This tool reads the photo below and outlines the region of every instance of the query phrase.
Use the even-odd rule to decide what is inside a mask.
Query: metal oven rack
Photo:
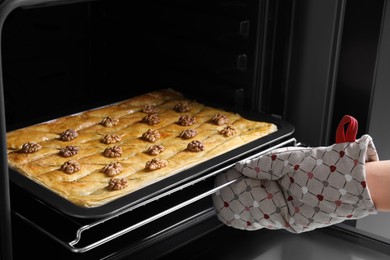
[[[179,210],[185,207],[211,195],[220,189],[237,181],[238,179],[233,180],[220,186],[205,190],[201,193],[189,198],[185,198],[184,201],[164,209],[146,218],[119,229],[118,231],[109,230],[112,232],[101,238],[94,238],[90,242],[89,233],[97,234],[102,232],[93,232],[94,229],[99,230],[107,225],[111,227],[115,226],[110,223],[125,214],[131,214],[142,207],[161,200],[176,193],[191,187],[233,167],[235,164],[229,164],[196,179],[185,183],[151,198],[136,204],[110,216],[82,225],[74,230],[73,229],[74,239],[69,241],[64,241],[54,235],[23,215],[17,212],[15,214],[65,247],[69,250],[75,253],[83,253],[95,248],[124,235],[152,222]],[[291,138],[270,147],[245,158],[246,159],[255,158],[271,150],[288,145],[296,145],[296,140]],[[83,242],[84,238],[89,242]]]

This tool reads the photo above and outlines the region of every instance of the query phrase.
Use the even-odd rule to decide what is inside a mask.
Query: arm
[[[384,160],[382,161],[377,161],[367,162],[365,167],[367,184],[369,190],[373,201],[377,210],[380,211],[390,212],[390,160]]]

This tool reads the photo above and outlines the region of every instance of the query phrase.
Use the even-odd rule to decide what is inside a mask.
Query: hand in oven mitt
[[[365,166],[366,161],[377,161],[378,157],[371,136],[364,135],[356,141],[357,121],[353,117],[344,116],[338,127],[336,135],[336,144],[326,147],[309,148],[305,147],[287,147],[274,150],[257,158],[237,163],[233,168],[217,176],[214,185],[219,186],[236,179],[233,183],[217,191],[213,196],[213,201],[217,214],[218,219],[228,226],[245,230],[255,230],[263,228],[274,229],[285,229],[293,233],[300,233],[342,222],[348,219],[358,219],[377,212],[366,185]],[[345,134],[344,125],[349,125]]]

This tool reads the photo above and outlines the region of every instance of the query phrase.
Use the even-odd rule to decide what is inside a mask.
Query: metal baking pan
[[[10,180],[16,185],[25,190],[39,201],[54,209],[72,217],[87,219],[95,219],[107,217],[113,215],[137,204],[142,203],[151,198],[169,190],[179,185],[201,177],[207,173],[217,169],[223,165],[245,158],[244,156],[254,151],[260,151],[261,148],[277,142],[284,139],[289,136],[294,132],[294,127],[289,123],[283,120],[273,117],[261,114],[253,115],[246,115],[241,113],[241,116],[248,119],[272,123],[278,127],[277,131],[248,143],[197,165],[193,167],[149,185],[101,206],[90,208],[83,207],[76,205],[41,185],[11,169],[9,169]]]

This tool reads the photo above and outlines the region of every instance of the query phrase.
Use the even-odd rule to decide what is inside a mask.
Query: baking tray
[[[83,207],[76,205],[52,191],[11,169],[9,169],[10,180],[17,186],[23,189],[36,199],[55,210],[72,217],[87,219],[95,219],[107,217],[114,215],[128,208],[145,201],[182,184],[201,177],[207,173],[229,163],[233,163],[240,159],[244,159],[246,155],[254,151],[260,151],[262,147],[266,147],[272,144],[284,139],[289,136],[294,132],[294,127],[289,123],[285,121],[271,116],[260,114],[253,115],[240,113],[241,116],[247,119],[272,123],[276,125],[278,129],[277,131],[257,139],[197,165],[144,187],[129,194],[123,196],[101,206],[90,208]]]

